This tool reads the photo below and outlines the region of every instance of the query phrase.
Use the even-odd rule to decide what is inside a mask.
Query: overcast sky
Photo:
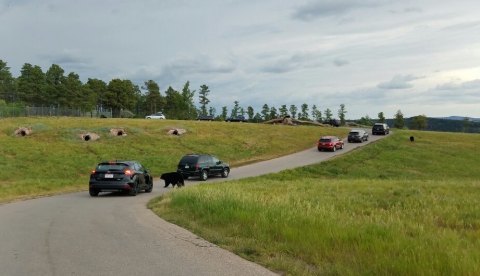
[[[253,106],[257,112],[264,103],[278,108],[283,104],[316,104],[322,112],[328,107],[336,114],[340,104],[346,104],[347,119],[355,119],[367,115],[375,119],[380,111],[390,118],[400,109],[406,117],[422,114],[433,117],[454,115],[480,117],[480,0],[445,1],[441,0],[300,0],[292,1],[270,0],[136,0],[0,0],[0,58],[8,64],[13,75],[17,78],[24,63],[39,65],[45,71],[53,64],[58,64],[67,72],[76,72],[84,82],[90,78],[98,78],[108,82],[114,78],[129,79],[140,85],[151,79],[157,82],[163,92],[170,86],[180,91],[186,81],[190,81],[192,89],[198,90],[201,84],[209,85],[211,104],[220,112],[222,106],[232,107],[236,99],[242,107]]]

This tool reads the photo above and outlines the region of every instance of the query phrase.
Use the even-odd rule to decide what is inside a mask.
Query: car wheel
[[[90,196],[95,197],[97,197],[99,193],[100,192],[96,189],[89,189],[89,192]]]
[[[153,180],[151,180],[149,185],[147,185],[147,188],[145,190],[146,193],[148,193],[152,192],[153,188]]]
[[[136,181],[133,186],[131,190],[129,191],[129,195],[132,196],[136,196],[138,192],[138,181]]]
[[[224,168],[221,175],[223,178],[227,178],[229,174],[229,169],[228,168]]]
[[[321,152],[323,150],[320,148],[318,148],[318,151]]]
[[[343,149],[344,148],[344,144],[341,144],[340,149]]]
[[[208,172],[205,170],[204,169],[201,173],[200,178],[202,181],[206,181],[208,178]]]
[[[332,149],[333,152],[337,151],[336,150],[336,146],[334,145]]]

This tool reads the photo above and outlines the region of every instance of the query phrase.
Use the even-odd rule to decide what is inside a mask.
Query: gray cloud
[[[378,84],[377,87],[383,89],[405,89],[412,88],[414,84],[411,84],[411,82],[420,78],[412,75],[395,75],[390,81],[384,82]]]
[[[167,71],[172,72],[173,75],[204,74],[224,74],[233,72],[235,70],[235,66],[233,62],[228,60],[222,61],[217,59],[217,60],[209,56],[200,56],[193,59],[181,59],[175,60],[164,66],[163,71]]]
[[[350,63],[348,60],[341,58],[337,58],[333,60],[334,65],[335,65],[339,67],[347,65]]]
[[[349,12],[354,10],[378,6],[382,3],[380,1],[364,0],[321,0],[319,1],[314,1],[304,5],[297,8],[292,17],[295,19],[305,21],[309,21],[313,20],[317,18],[335,16],[341,15]]]
[[[295,54],[290,56],[271,60],[266,62],[267,64],[262,67],[261,70],[262,72],[279,74],[280,73],[285,73],[294,71],[299,69],[306,68],[313,68],[321,65],[316,61],[317,57],[313,54],[309,53],[301,53]]]
[[[480,90],[480,84],[480,79],[475,79],[475,80],[463,82],[450,82],[438,85],[437,84],[436,90],[450,90],[448,91],[459,90]],[[479,91],[479,95],[480,93],[480,91]]]

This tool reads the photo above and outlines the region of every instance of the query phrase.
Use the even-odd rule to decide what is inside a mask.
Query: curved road
[[[198,275],[275,275],[273,272],[218,247],[175,225],[161,219],[145,207],[148,201],[170,190],[157,180],[152,194],[141,193],[135,197],[124,196],[115,194],[102,194],[97,198],[91,198],[87,192],[74,193],[0,205],[0,275]],[[354,144],[346,143],[344,149],[336,152],[320,152],[313,148],[284,157],[232,169],[229,180],[277,172],[286,169],[317,163],[351,150],[368,143]],[[385,136],[370,136],[369,143]],[[200,183],[194,180],[186,182],[187,186]],[[208,181],[223,181],[226,179],[216,178]]]

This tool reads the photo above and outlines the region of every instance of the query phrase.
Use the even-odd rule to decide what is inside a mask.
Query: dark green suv
[[[228,177],[230,170],[229,164],[223,162],[216,157],[212,155],[206,154],[189,154],[182,157],[179,163],[177,168],[177,172],[181,173],[184,179],[188,179],[188,177],[200,177],[200,180],[205,181],[210,176],[219,175],[224,178]]]

